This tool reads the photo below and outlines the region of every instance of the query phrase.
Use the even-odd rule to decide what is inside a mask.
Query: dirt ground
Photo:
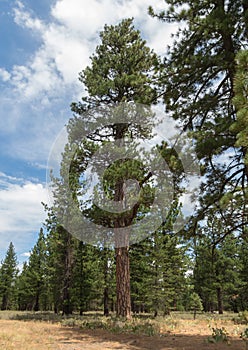
[[[83,349],[88,350],[144,350],[197,350],[246,350],[245,342],[238,337],[242,329],[236,325],[226,324],[225,329],[230,333],[230,344],[222,343],[209,343],[207,340],[209,335],[211,335],[211,330],[201,321],[181,322],[180,327],[162,336],[152,336],[152,337],[129,334],[113,334],[103,330],[85,330],[61,326],[60,324],[56,324],[33,321],[26,321],[0,320],[0,350],[7,350],[79,350]]]

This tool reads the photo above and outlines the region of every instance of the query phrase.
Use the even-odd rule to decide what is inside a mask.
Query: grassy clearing
[[[191,313],[172,313],[170,316],[153,318],[149,315],[135,316],[131,321],[127,321],[116,319],[113,315],[110,317],[104,317],[99,313],[88,313],[83,316],[75,315],[72,317],[64,317],[50,313],[16,312],[9,311],[0,313],[0,349],[9,350],[15,349],[22,350],[27,350],[78,349],[87,345],[89,349],[102,349],[102,340],[98,343],[95,338],[97,334],[104,334],[112,340],[114,336],[118,340],[132,337],[135,339],[147,339],[154,345],[157,342],[171,343],[177,342],[177,347],[175,349],[181,349],[180,341],[183,349],[194,349],[194,347],[184,347],[184,343],[191,341],[190,346],[196,342],[199,349],[204,345],[203,349],[210,349],[213,344],[218,343],[218,349],[225,349],[219,346],[226,346],[230,344],[230,349],[244,349],[246,338],[246,334],[247,324],[240,324],[234,320],[234,314],[214,315],[200,314],[195,321]],[[85,345],[85,334],[91,334],[92,338],[90,343]],[[139,348],[144,349],[148,348],[145,343]],[[134,349],[131,347],[121,345],[125,349]],[[167,349],[167,347],[160,347],[157,343],[159,349]],[[243,334],[243,341],[239,337]],[[78,340],[80,336],[84,340]],[[110,346],[105,349],[112,349]],[[97,344],[95,348],[93,344]],[[174,349],[171,345],[170,349]]]
[[[184,312],[172,312],[170,316],[162,317],[152,318],[150,314],[135,315],[132,320],[128,321],[116,319],[114,315],[105,318],[101,313],[93,312],[89,312],[82,316],[74,315],[69,317],[55,314],[51,312],[28,312],[0,311],[0,319],[4,320],[23,321],[44,322],[48,324],[54,323],[68,327],[75,327],[83,329],[101,329],[109,331],[113,333],[122,334],[134,334],[152,336],[156,335],[165,336],[174,333],[183,333],[190,332],[190,334],[196,334],[209,335],[219,329],[223,329],[231,336],[238,336],[247,329],[246,314],[242,314],[224,313],[223,315],[213,314],[198,314],[196,320],[193,319],[193,314]]]

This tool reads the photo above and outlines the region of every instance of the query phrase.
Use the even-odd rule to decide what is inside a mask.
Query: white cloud
[[[17,8],[16,6],[13,11],[14,15],[14,19],[16,23],[17,24],[22,27],[27,28],[33,30],[40,31],[43,29],[43,25],[42,21],[37,18],[32,18],[31,14],[27,11],[26,11],[24,6],[22,2],[20,1],[16,1]]]
[[[82,0],[57,0],[51,10],[49,21],[42,20],[24,6],[21,1],[17,1],[14,11],[15,22],[29,33],[31,41],[34,33],[39,39],[40,47],[22,65],[14,65],[8,72],[3,68],[0,72],[0,76],[9,83],[8,88],[3,89],[0,97],[1,111],[2,116],[8,115],[8,118],[0,118],[0,130],[7,133],[9,140],[8,144],[1,145],[3,151],[8,154],[14,154],[19,158],[35,162],[43,162],[47,159],[50,148],[56,136],[72,114],[69,108],[71,101],[76,101],[83,95],[83,87],[78,81],[78,74],[89,62],[89,57],[94,51],[96,45],[99,41],[99,33],[103,28],[104,24],[115,24],[123,18],[135,16],[135,26],[139,28],[150,46],[159,52],[164,52],[172,28],[147,15],[147,7],[152,4],[152,0],[130,0],[126,1],[94,0],[82,6]],[[158,10],[164,8],[164,0],[154,1]],[[13,104],[13,95],[16,100]]]
[[[82,0],[58,0],[52,10],[52,14],[55,20],[56,20],[62,25],[66,27],[69,32],[73,33],[82,38],[95,38],[97,31],[106,23],[112,22],[113,20],[115,21],[119,14],[121,7],[119,1],[105,0],[93,0],[82,6]]]
[[[25,252],[21,254],[20,255],[20,256],[25,257],[30,257],[31,253],[30,255],[30,252]]]
[[[6,82],[10,80],[11,76],[11,74],[6,70],[2,68],[0,68],[0,79],[4,82]]]
[[[11,176],[4,173],[0,171],[0,188],[4,188],[9,186],[9,184],[14,182],[15,183],[23,183],[24,181],[24,179]]]
[[[11,240],[13,242],[17,250],[26,250],[28,246],[33,245],[34,241],[37,237],[37,233],[45,218],[45,213],[43,208],[41,202],[47,202],[48,198],[47,191],[43,185],[29,182],[25,182],[21,179],[17,179],[14,184],[14,178],[1,173],[0,192],[0,220],[1,224],[0,231],[0,250],[5,250]]]
[[[150,46],[159,52],[164,52],[167,45],[171,40],[170,37],[171,32],[176,30],[174,26],[162,24],[157,20],[150,17],[147,13],[147,8],[151,4],[151,0],[134,0],[124,1],[102,0],[92,0],[82,7],[82,0],[58,0],[51,9],[52,20],[49,24],[43,22],[28,11],[20,1],[17,2],[17,8],[14,9],[15,19],[16,23],[21,26],[38,34],[42,42],[41,46],[30,59],[25,66],[13,66],[12,79],[13,85],[22,91],[22,96],[30,99],[40,95],[43,91],[49,93],[49,96],[59,95],[62,88],[74,89],[78,88],[77,80],[78,74],[89,62],[89,57],[94,50],[95,46],[99,40],[99,33],[103,28],[104,24],[114,24],[127,17],[134,17],[136,23],[146,38]],[[157,10],[164,8],[164,1],[155,2]]]

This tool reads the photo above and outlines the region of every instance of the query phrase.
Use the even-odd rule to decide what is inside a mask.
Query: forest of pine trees
[[[130,247],[131,303],[131,309],[133,313],[149,312],[155,315],[165,315],[175,310],[182,311],[192,311],[192,299],[200,297],[203,310],[207,312],[217,311],[221,313],[225,311],[239,312],[248,308],[247,261],[248,243],[240,241],[232,235],[215,247],[212,240],[218,238],[213,233],[194,239],[192,245],[173,236],[163,236],[160,232],[156,232],[156,243],[152,237]],[[45,236],[41,228],[37,243],[31,251],[28,262],[24,263],[22,270],[18,272],[18,262],[12,242],[9,247],[0,269],[0,301],[2,310],[12,309],[34,311],[53,311],[57,313],[78,313],[82,315],[87,311],[100,311],[106,315],[116,311],[115,268],[115,259],[114,252],[105,248],[93,247],[73,238],[71,244],[71,252],[73,260],[69,279],[65,274],[66,255],[63,241],[49,234]],[[68,288],[65,293],[65,283],[70,284]]]
[[[11,242],[0,267],[0,306],[2,310],[12,309],[38,311],[52,311],[66,315],[77,313],[81,315],[90,310],[100,310],[106,316],[113,311],[119,316],[128,318],[134,313],[150,312],[154,315],[166,315],[175,310],[217,312],[231,311],[236,312],[248,309],[248,206],[247,202],[248,164],[248,53],[247,49],[248,29],[248,2],[239,0],[185,1],[166,0],[167,10],[157,14],[151,7],[148,12],[163,26],[165,22],[183,23],[175,37],[174,44],[166,50],[163,58],[157,56],[148,46],[134,26],[132,19],[125,19],[115,26],[106,25],[100,35],[101,41],[91,59],[91,64],[78,75],[85,92],[80,102],[73,102],[71,108],[74,115],[68,122],[69,140],[77,145],[76,155],[70,165],[69,180],[66,176],[71,143],[67,145],[63,154],[60,177],[53,179],[54,205],[46,208],[47,218],[39,233],[37,242],[31,250],[29,258],[19,271],[15,248]],[[69,213],[74,226],[78,225],[70,200],[73,200],[88,219],[97,224],[106,224],[113,229],[116,241],[118,236],[118,229],[140,221],[149,211],[149,206],[154,195],[154,187],[149,175],[136,161],[114,162],[105,175],[105,191],[110,199],[118,201],[123,199],[122,187],[126,179],[136,177],[143,195],[134,209],[119,215],[104,215],[96,206],[83,203],[78,195],[83,192],[84,183],[82,177],[92,156],[99,148],[112,140],[117,141],[132,134],[148,138],[152,115],[145,113],[144,126],[133,125],[129,122],[120,124],[115,123],[99,127],[82,142],[80,130],[84,125],[84,116],[95,118],[92,111],[96,108],[124,103],[138,103],[149,107],[159,102],[184,131],[188,132],[194,143],[201,170],[201,185],[196,199],[198,203],[197,209],[178,233],[173,231],[173,223],[181,213],[179,200],[184,173],[178,155],[164,143],[156,145],[159,154],[165,160],[173,174],[174,197],[171,210],[161,225],[148,236],[134,244],[107,246],[100,239],[91,245],[73,233],[63,224]],[[67,184],[73,194],[69,197]]]

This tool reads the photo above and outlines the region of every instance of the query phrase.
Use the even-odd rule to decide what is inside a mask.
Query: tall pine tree
[[[1,310],[5,310],[10,309],[16,307],[15,303],[16,291],[16,279],[18,271],[17,266],[17,258],[14,247],[13,243],[11,242],[6,253],[6,255],[1,265],[0,270],[0,296]]]
[[[196,227],[195,222],[201,220],[209,208],[215,206],[228,191],[234,198],[241,195],[243,202],[238,211],[239,220],[235,220],[236,211],[234,214],[232,231],[236,230],[240,232],[247,223],[247,198],[243,189],[248,186],[247,167],[245,163],[247,149],[245,145],[245,130],[240,132],[244,125],[245,106],[243,102],[241,107],[239,101],[245,101],[245,93],[236,97],[235,104],[240,111],[238,117],[233,102],[233,98],[242,83],[237,84],[235,92],[236,54],[243,48],[247,48],[248,28],[248,6],[247,1],[237,0],[178,1],[174,0],[165,0],[168,9],[156,15],[151,7],[150,14],[158,17],[163,21],[172,23],[183,24],[179,29],[164,61],[163,68],[164,72],[161,76],[161,83],[166,109],[185,129],[189,129],[196,142],[196,149],[198,156],[202,163],[203,178],[201,207],[192,227]],[[245,63],[245,54],[239,56],[238,60],[241,65]]]
[[[71,139],[79,145],[78,153],[83,154],[81,172],[86,167],[93,150],[114,139],[118,147],[123,147],[122,140],[129,135],[147,136],[147,128],[150,123],[146,116],[147,113],[143,113],[144,128],[129,121],[120,123],[108,123],[102,130],[100,126],[88,136],[88,141],[80,145],[81,136],[80,131],[80,118],[84,118],[84,112],[88,112],[87,118],[91,117],[90,113],[96,107],[112,105],[125,102],[136,102],[150,105],[156,98],[153,73],[157,58],[155,54],[147,47],[145,41],[141,39],[139,31],[135,30],[132,23],[132,19],[128,19],[115,26],[105,26],[104,31],[100,33],[101,43],[96,49],[96,53],[91,57],[91,65],[80,73],[80,80],[86,87],[89,96],[82,97],[82,102],[72,104],[72,110],[78,115],[69,123],[69,132]],[[129,210],[128,215],[124,214],[101,217],[101,213],[94,207],[90,210],[85,210],[89,218],[93,218],[98,225],[107,222],[115,231],[115,237],[116,245],[115,249],[116,267],[116,295],[117,299],[116,306],[117,316],[131,318],[130,282],[129,251],[128,231],[124,237],[118,232],[133,223],[136,218],[137,211],[141,207],[140,203],[133,210]],[[138,170],[137,162],[128,159],[124,162],[115,162],[105,174],[105,189],[112,200],[119,202],[124,200],[123,188],[125,180],[135,177],[134,173],[138,174],[140,183],[144,189],[150,177],[143,171]]]

